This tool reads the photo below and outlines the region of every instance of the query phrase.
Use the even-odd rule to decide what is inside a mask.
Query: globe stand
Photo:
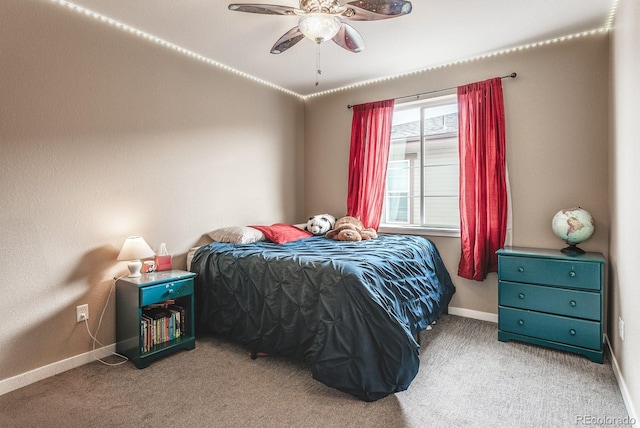
[[[567,254],[585,254],[585,251],[581,249],[575,244],[570,244],[569,246],[562,249],[561,252]]]

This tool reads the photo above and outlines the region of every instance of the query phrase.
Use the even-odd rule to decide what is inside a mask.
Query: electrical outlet
[[[84,304],[76,307],[76,320],[78,323],[89,319],[89,315],[88,304]]]
[[[621,317],[619,317],[618,328],[619,337],[624,341],[624,322]]]

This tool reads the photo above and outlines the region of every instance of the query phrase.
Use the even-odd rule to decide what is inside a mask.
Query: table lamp
[[[130,272],[128,277],[133,278],[142,276],[140,272],[142,265],[141,259],[151,257],[155,255],[155,253],[142,237],[138,236],[131,236],[126,239],[120,252],[117,257],[117,260],[124,261],[129,261],[128,268]]]

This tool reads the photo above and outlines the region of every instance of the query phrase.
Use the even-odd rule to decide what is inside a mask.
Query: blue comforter
[[[315,379],[366,401],[373,401],[408,388],[419,369],[419,345],[413,337],[445,313],[455,288],[434,244],[423,237],[392,235],[382,235],[376,239],[357,242],[334,241],[323,237],[312,237],[280,245],[269,242],[246,244],[213,243],[199,249],[192,260],[191,269],[195,273],[197,334],[211,333],[223,335],[248,347],[251,351],[290,356],[304,360],[310,367]]]

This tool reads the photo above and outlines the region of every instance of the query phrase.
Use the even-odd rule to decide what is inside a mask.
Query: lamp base
[[[132,278],[141,277],[141,273],[142,263],[140,260],[133,260],[128,263],[128,268],[130,272],[129,276],[127,277]]]

